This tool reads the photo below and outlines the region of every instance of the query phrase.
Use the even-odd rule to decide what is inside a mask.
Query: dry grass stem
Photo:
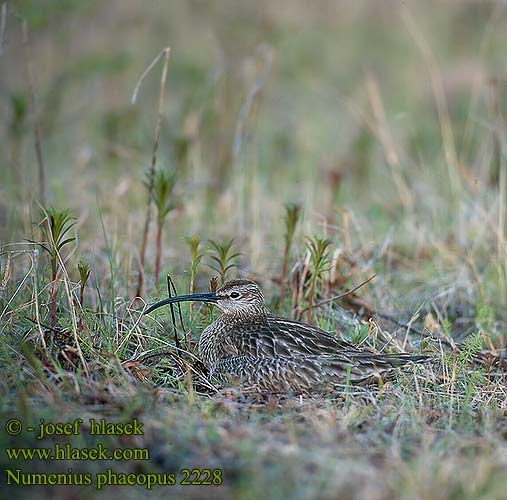
[[[2,56],[4,52],[4,47],[6,31],[7,24],[8,6],[8,2],[3,2],[2,4],[0,16],[0,56]]]
[[[36,107],[34,84],[32,65],[32,58],[28,28],[26,20],[22,21],[23,42],[25,50],[25,63],[30,104],[32,116],[32,123],[34,138],[35,150],[38,168],[39,194],[39,202],[42,206],[46,206],[46,177],[45,168],[42,155],[41,134],[39,119]]]
[[[348,290],[345,292],[335,296],[320,301],[312,305],[311,307],[314,308],[320,307],[324,305],[352,294],[359,289],[374,279],[378,275],[374,274],[369,278],[353,288]]]
[[[155,170],[157,159],[158,146],[159,142],[163,113],[167,72],[170,53],[170,48],[166,47],[162,52],[164,59],[160,83],[160,87],[158,111],[152,153],[152,159],[149,174],[148,198],[140,254],[140,266],[136,294],[137,298],[141,296],[143,287],[146,251],[150,224],[151,220],[151,214],[153,197],[155,174]],[[149,72],[160,58],[160,54],[147,69],[141,78],[134,92],[133,103],[137,94],[138,88],[141,83]]]

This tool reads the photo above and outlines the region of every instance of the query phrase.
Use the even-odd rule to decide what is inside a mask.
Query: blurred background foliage
[[[495,1],[317,1],[277,0],[204,2],[200,0],[140,1],[21,0],[8,3],[9,10],[0,61],[0,122],[2,241],[15,241],[27,234],[28,214],[37,195],[37,177],[21,23],[24,18],[29,30],[36,110],[40,124],[50,203],[73,209],[80,223],[81,251],[95,253],[104,246],[100,223],[101,213],[107,233],[132,261],[139,241],[145,194],[142,181],[150,161],[157,108],[160,68],[155,69],[143,83],[136,104],[130,102],[138,77],[165,45],[171,48],[158,166],[178,171],[178,207],[170,215],[164,250],[165,272],[188,262],[183,235],[199,234],[201,240],[237,237],[245,272],[272,273],[280,267],[278,256],[283,249],[283,204],[297,202],[303,206],[303,223],[299,243],[305,234],[326,234],[343,241],[342,211],[350,211],[355,246],[377,248],[388,238],[399,254],[413,260],[439,252],[438,244],[485,256],[503,237],[505,228],[497,225],[503,212],[504,152],[506,5]],[[458,265],[444,258],[429,263],[431,273]],[[505,256],[496,255],[492,275],[505,263]],[[492,223],[496,236],[488,235],[483,226],[484,217]]]

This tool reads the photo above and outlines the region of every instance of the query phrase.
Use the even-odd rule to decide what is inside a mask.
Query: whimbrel
[[[256,282],[245,279],[237,279],[225,283],[214,292],[182,295],[167,298],[151,305],[145,314],[167,304],[184,301],[198,301],[214,303],[223,313],[201,333],[198,346],[200,357],[212,375],[222,380],[236,380],[243,386],[256,388],[260,391],[287,392],[306,392],[327,391],[345,383],[363,384],[391,374],[393,370],[404,365],[429,361],[427,356],[400,354],[377,354],[365,351],[314,326],[270,314],[265,305],[264,295]]]

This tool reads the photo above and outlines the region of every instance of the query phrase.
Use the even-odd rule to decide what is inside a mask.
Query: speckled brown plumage
[[[233,280],[224,284],[215,292],[174,297],[154,304],[147,312],[168,303],[186,300],[199,300],[216,303],[222,314],[202,332],[199,342],[199,353],[202,360],[213,375],[222,380],[234,380],[247,387],[253,387],[261,391],[309,392],[330,390],[347,382],[361,384],[389,375],[394,369],[404,365],[428,361],[428,357],[405,354],[388,355],[376,354],[362,350],[314,326],[270,314],[266,308],[263,294],[259,286],[251,280]]]

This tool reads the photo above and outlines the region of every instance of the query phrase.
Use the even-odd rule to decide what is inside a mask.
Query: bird
[[[164,305],[186,301],[198,301],[212,303],[221,311],[221,315],[203,330],[198,343],[199,356],[213,377],[220,381],[237,383],[243,387],[263,392],[308,393],[330,391],[349,383],[363,385],[389,377],[397,368],[411,364],[428,362],[430,358],[424,355],[414,355],[406,353],[392,354],[378,354],[362,349],[319,328],[309,324],[271,314],[267,308],[262,290],[255,281],[248,279],[235,279],[226,282],[213,292],[188,294],[169,297],[151,305],[143,314],[147,314]]]

